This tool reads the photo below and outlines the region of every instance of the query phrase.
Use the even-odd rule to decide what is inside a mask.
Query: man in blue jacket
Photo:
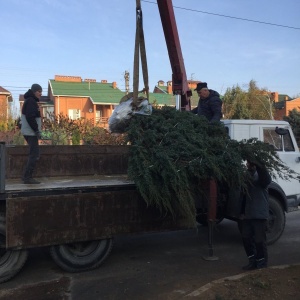
[[[33,84],[31,87],[24,95],[25,100],[22,108],[21,121],[21,132],[29,146],[29,154],[27,162],[24,173],[22,179],[25,184],[39,184],[40,182],[32,178],[32,176],[35,166],[40,154],[39,149],[39,142],[38,142],[41,137],[41,128],[42,124],[40,110],[38,103],[40,98],[42,94],[42,87],[38,84]]]
[[[197,91],[199,98],[198,106],[192,110],[192,113],[197,114],[197,115],[206,117],[209,122],[219,122],[222,117],[222,101],[221,101],[219,93],[213,90],[207,88],[207,83],[205,82],[199,82],[196,87],[195,91]]]
[[[242,270],[250,270],[263,268],[267,267],[268,261],[268,257],[266,237],[266,232],[269,213],[269,197],[267,188],[271,181],[271,177],[265,166],[260,166],[247,160],[248,182],[248,187],[244,194],[241,213],[241,231],[244,248],[249,260],[248,265],[244,266]]]

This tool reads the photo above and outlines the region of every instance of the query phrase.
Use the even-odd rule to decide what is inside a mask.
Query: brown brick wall
[[[8,116],[7,115],[8,104],[7,103],[7,96],[5,95],[0,95],[0,116],[1,120],[6,120]]]
[[[274,118],[277,120],[282,120],[284,116],[288,116],[289,112],[290,111],[294,109],[294,108],[300,111],[300,98],[297,98],[291,101],[285,101],[284,108],[280,109],[278,109],[275,111]]]
[[[55,97],[55,115],[61,114],[66,115],[68,116],[69,112],[69,109],[79,109],[81,112],[80,117],[90,119],[94,117],[94,109],[92,104],[88,98],[86,97]],[[93,110],[93,113],[89,112],[89,108]]]
[[[300,111],[300,98],[297,98],[291,101],[286,101],[286,112],[287,112],[294,109],[295,108]]]

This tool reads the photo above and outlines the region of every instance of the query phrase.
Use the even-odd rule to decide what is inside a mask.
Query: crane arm
[[[190,98],[192,93],[188,85],[185,67],[181,49],[174,11],[172,3],[172,0],[157,0],[160,15],[164,33],[168,51],[172,72],[172,87],[174,95],[181,95],[181,110],[191,110],[190,102]]]

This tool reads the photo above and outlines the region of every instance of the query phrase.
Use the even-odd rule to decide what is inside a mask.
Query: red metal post
[[[202,257],[206,260],[212,260],[210,261],[218,260],[218,257],[214,256],[213,239],[213,235],[214,225],[216,220],[217,200],[217,185],[215,180],[214,179],[210,179],[208,185],[209,183],[209,190],[208,209],[208,213],[207,217],[208,223],[208,256],[206,256]]]
[[[192,93],[188,85],[185,67],[184,64],[179,37],[172,2],[172,0],[157,0],[160,15],[163,28],[168,51],[171,66],[172,70],[172,75],[173,95],[181,95],[181,110],[190,110],[190,98]]]
[[[217,186],[215,180],[211,179],[209,182],[209,197],[208,216],[208,221],[212,221],[215,222],[216,220],[217,201]]]

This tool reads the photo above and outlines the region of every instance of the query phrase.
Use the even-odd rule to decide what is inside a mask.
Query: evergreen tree
[[[245,91],[238,85],[227,89],[223,98],[223,112],[225,119],[273,119],[273,111],[274,111],[270,97],[268,91],[265,89],[260,89],[254,80],[250,80],[247,91]]]
[[[164,107],[156,111],[156,108],[150,116],[133,115],[126,135],[131,145],[130,150],[128,173],[129,177],[134,181],[141,195],[149,205],[158,207],[164,215],[167,211],[174,215],[183,215],[193,221],[195,217],[195,209],[194,205],[195,197],[205,194],[205,182],[213,179],[229,188],[239,188],[246,185],[245,166],[243,162],[247,159],[258,164],[264,164],[273,175],[278,171],[282,178],[294,177],[294,173],[281,162],[276,153],[269,145],[254,139],[238,142],[229,138],[223,123],[210,124],[204,117],[200,117],[189,112],[181,112],[169,107]]]

